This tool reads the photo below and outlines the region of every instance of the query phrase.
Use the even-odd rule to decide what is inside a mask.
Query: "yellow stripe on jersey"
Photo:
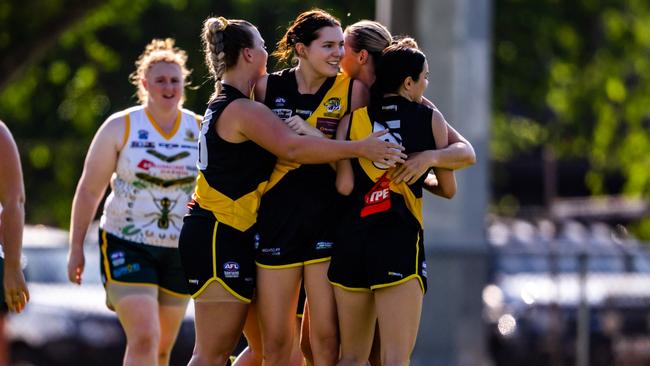
[[[145,107],[145,111],[146,115],[151,123],[154,127],[160,134],[162,136],[167,140],[171,139],[175,135],[178,130],[180,126],[182,112],[180,111],[179,111],[173,127],[171,131],[167,133],[163,130],[155,120],[148,110]]]
[[[122,145],[120,149],[120,151],[123,149],[126,144],[127,143],[130,132],[130,113],[126,113],[125,118],[125,128]]]
[[[373,123],[370,119],[366,107],[354,111],[350,124],[350,140],[362,140],[373,133]],[[422,198],[417,198],[405,182],[396,184],[391,181],[390,186],[391,191],[396,193],[402,195],[409,210],[418,221],[421,227],[423,226],[422,209]],[[359,158],[358,161],[364,172],[371,181],[377,182],[381,177],[385,173],[386,169],[379,168],[370,160]]]
[[[325,118],[340,121],[349,109],[349,102],[348,98],[351,81],[350,77],[339,72],[331,88],[330,88],[317,108],[306,121],[313,127],[317,129],[317,123],[319,118]],[[274,186],[290,171],[298,168],[301,164],[281,159],[278,159],[267,186],[266,191],[270,190]]]
[[[197,182],[194,194],[194,199],[198,202],[201,207],[212,212],[218,221],[243,232],[247,230],[256,222],[258,210],[262,193],[267,182],[265,181],[259,184],[255,190],[246,194],[235,200],[234,200],[211,187],[203,174],[203,172],[199,171]]]

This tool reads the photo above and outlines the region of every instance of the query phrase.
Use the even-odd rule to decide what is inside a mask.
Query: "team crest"
[[[341,102],[340,98],[336,97],[332,97],[325,102],[324,105],[326,109],[327,113],[333,113],[337,112],[341,110]]]
[[[148,131],[146,130],[139,130],[138,133],[138,137],[140,140],[144,140],[148,139]]]
[[[197,139],[197,138],[194,134],[194,132],[190,129],[186,129],[185,134],[185,141],[196,141]]]

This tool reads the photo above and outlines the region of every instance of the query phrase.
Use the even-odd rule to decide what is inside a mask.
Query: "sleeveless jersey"
[[[280,159],[275,166],[261,204],[258,221],[260,234],[268,238],[274,238],[281,228],[298,225],[303,221],[310,221],[312,225],[331,226],[323,216],[336,200],[338,195],[335,188],[335,171],[327,164],[312,164],[302,165]],[[268,76],[265,104],[280,118],[285,119],[293,115],[298,115],[329,137],[334,137],[340,120],[349,110],[352,87],[352,79],[342,74],[327,79],[315,94],[299,94],[296,80],[295,69],[287,69]]]
[[[142,105],[123,111],[126,124],[124,145],[119,154],[116,170],[110,181],[112,191],[106,200],[100,226],[103,230],[119,238],[133,242],[162,247],[177,247],[182,218],[186,211],[186,206],[193,188],[197,172],[195,165],[198,155],[197,139],[199,134],[199,117],[192,112],[184,109],[180,111],[172,131],[168,134],[161,130],[152,117]]]
[[[197,184],[193,197],[200,207],[206,210],[211,211],[218,221],[243,232],[250,228],[256,221],[261,195],[277,160],[275,156],[250,140],[240,143],[231,143],[222,139],[216,132],[216,123],[224,109],[234,100],[247,97],[234,87],[223,83],[223,88],[214,102],[209,105],[202,122],[199,142],[200,150],[200,157],[197,165],[200,171],[197,180]]]
[[[294,115],[298,115],[313,127],[317,128],[329,138],[335,137],[339,121],[348,111],[350,103],[352,88],[352,79],[340,73],[335,77],[328,78],[315,94],[299,94],[295,69],[286,69],[279,72],[269,75],[266,89],[265,104],[279,117],[284,120]],[[332,171],[328,164],[319,164],[307,166],[301,166],[300,164],[279,159],[266,190],[271,190],[280,180],[293,178],[287,176],[291,171],[300,167],[315,171],[321,171],[320,178],[330,176]],[[302,181],[298,184],[313,184],[313,182]],[[322,170],[326,170],[323,176]]]
[[[404,182],[396,185],[385,176],[388,166],[365,159],[351,159],[354,175],[354,187],[350,197],[350,204],[352,208],[354,220],[364,222],[371,222],[375,216],[391,212],[398,214],[407,221],[422,227],[422,188],[426,173],[419,178],[416,183],[409,185]],[[392,96],[371,102],[369,107],[356,110],[351,116],[348,136],[349,140],[360,140],[375,132],[388,129],[389,133],[381,138],[386,138],[405,147],[406,154],[428,150],[436,148],[431,125],[432,115],[432,109],[398,96]],[[381,203],[382,197],[390,201]]]

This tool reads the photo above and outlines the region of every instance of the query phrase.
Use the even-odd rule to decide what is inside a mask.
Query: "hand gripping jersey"
[[[180,111],[172,132],[168,134],[161,130],[150,114],[141,105],[124,111],[126,127],[123,147],[119,154],[116,170],[110,181],[112,191],[106,201],[99,226],[105,231],[119,238],[133,242],[162,247],[177,247],[179,234],[182,224],[182,218],[186,211],[186,204],[194,187],[197,170],[195,166],[198,155],[199,117],[192,112],[184,109]]]
[[[314,217],[317,221],[320,213],[336,199],[335,180],[335,171],[327,164],[316,164],[302,165],[280,159],[274,169],[264,194],[259,221],[261,234],[267,234],[290,221],[298,220],[294,215],[302,215],[303,221]],[[339,121],[349,110],[352,87],[352,79],[342,74],[327,79],[315,94],[299,94],[296,80],[295,69],[288,69],[269,75],[264,103],[283,120],[297,114],[331,139],[335,136]]]
[[[211,211],[218,221],[243,232],[250,228],[255,222],[262,192],[265,187],[277,159],[275,156],[250,140],[240,143],[231,143],[222,139],[217,133],[215,125],[219,117],[228,104],[237,99],[247,97],[234,87],[224,84],[221,92],[215,101],[211,103],[206,112],[201,125],[200,140],[200,157],[197,165],[200,171],[197,180],[197,185],[193,197],[202,209]]]
[[[428,150],[436,148],[431,125],[432,109],[398,96],[394,96],[375,101],[368,107],[356,110],[351,117],[348,133],[348,140],[360,140],[375,132],[388,129],[389,133],[383,137],[400,144],[405,147],[406,154]],[[393,184],[387,177],[387,166],[361,158],[351,160],[354,173],[354,187],[350,201],[354,211],[352,216],[356,222],[371,222],[374,215],[380,215],[386,212],[396,212],[407,221],[422,227],[422,187],[426,174],[422,175],[412,186],[405,183]]]

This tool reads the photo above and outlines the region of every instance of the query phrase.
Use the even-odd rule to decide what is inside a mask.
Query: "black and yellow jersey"
[[[303,165],[279,159],[274,169],[265,191],[260,210],[259,224],[261,233],[271,231],[291,220],[290,216],[303,215],[307,211],[310,217],[316,217],[336,199],[335,172],[329,164],[317,164]],[[335,136],[339,121],[349,111],[353,80],[342,74],[327,79],[315,94],[299,94],[295,69],[286,69],[279,72],[269,75],[266,88],[265,103],[273,112],[283,120],[295,115],[302,117],[305,121],[331,138]]]
[[[375,132],[388,129],[389,133],[382,137],[404,146],[406,154],[435,149],[436,147],[432,129],[432,109],[399,96],[391,96],[370,102],[370,106],[354,111],[351,117],[348,133],[348,139],[353,141],[363,139]],[[370,222],[375,215],[381,215],[390,212],[399,214],[408,222],[415,222],[422,228],[422,196],[423,184],[426,174],[420,177],[415,184],[409,185],[403,182],[399,184],[392,183],[387,177],[388,166],[365,159],[351,159],[354,175],[354,188],[350,196],[350,204],[354,213],[355,220]]]
[[[247,230],[255,223],[261,195],[277,160],[275,156],[252,141],[247,141],[240,143],[232,143],[224,140],[217,134],[216,123],[224,109],[233,101],[240,98],[249,98],[233,87],[224,84],[220,94],[208,107],[202,121],[199,142],[199,159],[197,165],[199,169],[196,188],[193,197],[200,207],[213,213],[218,221],[241,231]]]
[[[315,94],[299,94],[295,69],[286,69],[268,76],[265,99],[265,104],[279,117],[284,120],[292,116],[297,115],[319,130],[329,138],[334,138],[340,120],[349,110],[352,88],[352,79],[341,73],[334,77],[328,78]],[[279,159],[266,190],[270,190],[292,170],[298,168],[300,164]],[[320,164],[321,167],[326,168],[328,164]]]

